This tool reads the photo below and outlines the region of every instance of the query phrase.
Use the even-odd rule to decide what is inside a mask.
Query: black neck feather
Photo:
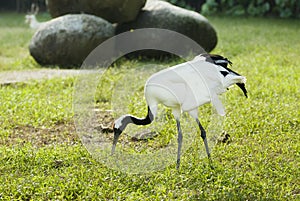
[[[123,118],[122,123],[119,129],[122,131],[126,128],[129,123],[132,123],[136,125],[146,125],[150,124],[153,120],[153,118],[154,118],[152,113],[149,107],[148,108],[148,113],[146,117],[145,118],[141,118],[135,117],[131,115],[127,115]]]

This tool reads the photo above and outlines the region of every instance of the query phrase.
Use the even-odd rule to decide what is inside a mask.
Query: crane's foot
[[[215,169],[214,165],[213,167],[213,162],[210,156],[211,155],[208,155],[209,165],[211,169]]]
[[[177,159],[176,168],[178,171],[180,167],[180,159]]]

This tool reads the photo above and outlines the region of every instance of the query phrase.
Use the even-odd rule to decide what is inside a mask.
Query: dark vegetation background
[[[214,15],[218,14],[234,16],[268,16],[284,18],[300,18],[300,0],[166,0],[171,3],[185,8],[199,12],[205,15]],[[30,9],[30,5],[34,3],[39,5],[41,11],[46,11],[46,7],[45,0],[0,0],[0,10],[14,10],[18,12],[26,12]]]
[[[13,11],[22,12],[26,12],[30,11],[31,5],[33,3],[39,5],[39,10],[42,11],[46,11],[46,5],[45,0],[0,0],[0,12],[3,11]]]
[[[198,11],[205,15],[218,14],[222,14],[236,16],[271,16],[285,18],[300,18],[300,0],[167,0],[170,2],[177,5]]]

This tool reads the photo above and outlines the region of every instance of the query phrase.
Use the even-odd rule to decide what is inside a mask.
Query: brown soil
[[[34,146],[40,147],[49,145],[54,144],[72,144],[80,142],[80,140],[76,132],[74,122],[65,122],[54,125],[50,128],[46,128],[42,127],[37,128],[29,125],[19,126],[10,129],[8,136],[0,139],[0,145],[10,145],[30,143]],[[75,76],[82,72],[89,73],[88,71],[76,70],[45,69],[40,70],[26,71],[9,71],[0,73],[0,85],[7,85],[22,82],[26,82],[34,80],[42,80],[56,78],[61,78]],[[102,129],[103,132],[112,132],[111,126],[113,119],[108,111],[96,111],[98,122],[102,122],[97,125],[94,125],[96,129]]]

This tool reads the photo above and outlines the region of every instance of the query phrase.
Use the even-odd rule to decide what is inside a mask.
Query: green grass
[[[35,69],[41,67],[34,61],[30,55],[28,46],[31,39],[34,33],[34,31],[30,29],[28,24],[25,24],[25,14],[7,13],[5,12],[0,14],[0,25],[1,29],[0,36],[0,71],[30,69]],[[42,13],[37,16],[37,19],[41,21],[45,21],[50,18],[48,14]]]
[[[300,22],[295,20],[281,20],[275,19],[211,17],[210,20],[217,30],[219,38],[218,47],[212,52],[224,55],[234,62],[233,69],[247,77],[248,100],[244,98],[241,91],[236,87],[231,88],[226,97],[226,109],[227,113],[224,128],[231,136],[231,143],[215,145],[212,153],[214,169],[210,168],[207,159],[200,158],[197,151],[203,146],[200,137],[197,143],[183,154],[181,170],[177,171],[174,164],[151,174],[132,175],[110,169],[92,157],[81,143],[74,129],[72,102],[74,79],[57,79],[46,81],[0,86],[0,200],[153,200],[300,200],[300,184],[300,141],[299,80],[300,74],[299,65],[300,45],[297,41],[300,33]],[[0,17],[0,71],[41,68],[29,55],[27,47],[32,33],[23,23],[23,15],[7,13]],[[116,81],[118,81],[124,70],[159,62],[150,61],[144,62],[126,60],[116,64],[115,68],[102,79],[104,88],[98,90],[96,98],[99,109],[104,110],[110,109],[110,95]],[[138,111],[145,106],[143,101],[138,106],[130,105],[129,110],[138,114],[144,114],[146,110]],[[163,65],[170,65],[179,61],[166,61]],[[133,103],[138,103],[140,99],[135,99]],[[208,121],[203,118],[206,127]],[[139,141],[137,146],[144,145]],[[165,140],[160,138],[159,143]]]

